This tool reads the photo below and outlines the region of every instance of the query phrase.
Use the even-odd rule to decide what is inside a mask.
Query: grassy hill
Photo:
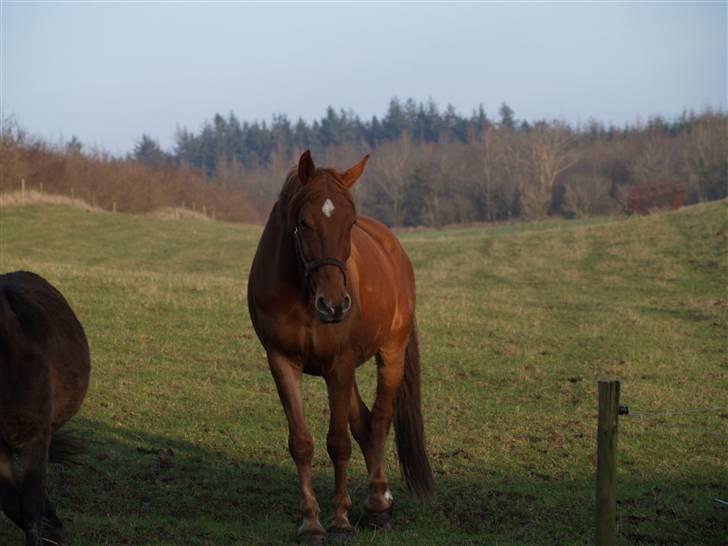
[[[438,492],[430,506],[423,506],[409,496],[397,471],[393,447],[388,448],[389,471],[396,500],[394,530],[386,534],[359,531],[352,544],[579,544],[592,542],[597,378],[614,377],[622,379],[622,400],[633,412],[620,420],[618,491],[619,532],[621,544],[722,544],[728,516],[712,499],[727,498],[728,376],[728,203],[720,202],[647,217],[562,221],[399,235],[415,263],[418,285],[418,311],[424,367],[424,405],[430,453]],[[58,207],[0,208],[0,271],[27,269],[43,274],[66,295],[85,326],[90,341],[94,369],[87,401],[72,425],[90,446],[78,467],[51,470],[50,487],[72,544],[291,544],[299,521],[295,468],[287,452],[285,419],[259,345],[247,316],[244,284],[261,228],[223,223],[160,220]],[[325,447],[327,408],[324,382],[306,377],[303,387],[308,421],[316,443],[315,484],[325,520],[330,516],[334,477]],[[355,518],[365,498],[366,476],[361,454],[355,450],[350,471]],[[21,543],[21,534],[0,515],[0,543]],[[373,397],[373,365],[358,370],[366,400]]]

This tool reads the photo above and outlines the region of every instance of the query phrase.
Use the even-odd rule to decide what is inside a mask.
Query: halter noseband
[[[305,256],[300,236],[300,231],[298,223],[294,228],[293,232],[296,250],[297,255],[304,269],[304,272],[307,277],[311,271],[312,271],[326,265],[332,265],[338,267],[341,271],[344,277],[344,284],[346,285],[347,276],[346,275],[346,267],[345,263],[338,259],[333,257],[328,257],[316,260],[308,261]]]

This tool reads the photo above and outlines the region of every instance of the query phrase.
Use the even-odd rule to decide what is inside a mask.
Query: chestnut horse
[[[422,498],[433,492],[433,478],[426,453],[420,396],[420,366],[415,316],[415,282],[411,263],[395,236],[383,225],[373,219],[357,215],[349,188],[361,177],[369,156],[346,172],[316,168],[308,150],[288,176],[266,224],[249,274],[248,303],[252,323],[264,348],[289,425],[289,450],[297,468],[302,500],[303,522],[299,530],[299,540],[317,542],[326,534],[319,520],[320,509],[313,490],[311,471],[314,444],[305,422],[300,384],[302,373],[324,377],[327,386],[330,414],[327,448],[335,470],[334,518],[329,533],[352,533],[348,515],[352,505],[347,486],[347,466],[352,451],[348,426],[363,452],[369,476],[369,494],[364,506],[369,526],[388,526],[393,501],[384,469],[384,446],[393,416],[399,463],[408,487]],[[376,399],[370,411],[360,397],[355,380],[355,368],[375,356],[377,365]]]
[[[18,272],[0,275],[0,506],[9,519],[24,531],[27,546],[38,546],[45,538],[56,544],[62,541],[63,526],[47,496],[46,483],[46,465],[49,459],[62,462],[64,455],[72,454],[76,447],[67,437],[60,436],[55,432],[77,412],[84,398],[89,383],[90,361],[87,340],[81,325],[63,296],[43,278],[30,272]]]

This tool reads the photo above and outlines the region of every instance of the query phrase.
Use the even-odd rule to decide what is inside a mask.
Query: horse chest
[[[345,362],[351,365],[359,365],[373,356],[378,348],[378,340],[351,316],[352,320],[336,324],[320,324],[314,319],[306,320],[288,315],[281,314],[274,316],[269,316],[266,325],[264,338],[269,349],[273,349],[287,355],[301,365],[304,372],[311,375],[325,375],[339,365]]]

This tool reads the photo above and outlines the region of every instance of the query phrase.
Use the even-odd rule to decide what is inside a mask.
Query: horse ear
[[[301,156],[299,160],[298,167],[298,178],[304,186],[314,175],[316,171],[316,167],[311,156],[310,150],[306,150]]]
[[[345,172],[340,175],[345,185],[350,188],[361,176],[363,173],[370,156],[369,153],[362,158],[360,162]]]

